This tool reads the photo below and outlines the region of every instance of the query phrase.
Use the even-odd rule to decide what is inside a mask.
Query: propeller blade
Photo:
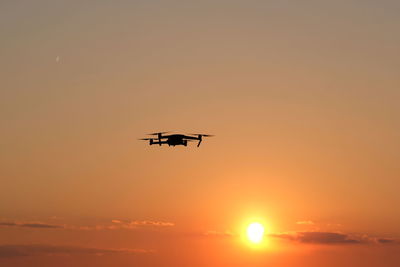
[[[140,138],[142,139],[137,139],[140,140],[152,140],[154,138]]]
[[[197,147],[199,147],[202,141],[202,139],[200,139],[198,143]]]
[[[158,135],[162,134],[169,133],[168,130],[167,132],[162,132],[150,133],[147,135]]]
[[[189,135],[195,135],[205,137],[212,137],[215,135],[205,134],[199,134],[189,133]]]

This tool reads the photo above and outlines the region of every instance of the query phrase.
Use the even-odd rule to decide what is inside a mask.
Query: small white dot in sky
[[[55,60],[56,60],[57,64],[60,60],[60,56],[57,56]]]

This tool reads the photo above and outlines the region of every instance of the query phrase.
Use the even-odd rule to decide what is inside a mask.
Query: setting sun
[[[263,225],[257,222],[253,223],[251,223],[247,228],[247,238],[253,243],[259,243],[262,241],[264,233],[264,229]]]

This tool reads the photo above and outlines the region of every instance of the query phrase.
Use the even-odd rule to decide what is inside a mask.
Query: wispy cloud
[[[73,225],[63,224],[65,225],[57,224],[52,224],[40,222],[0,222],[0,227],[13,227],[26,228],[49,229],[57,229],[80,230],[108,230],[131,229],[138,229],[146,227],[171,227],[175,225],[174,223],[170,222],[163,221],[145,220],[138,220],[134,221],[126,220],[121,220],[113,219],[110,223],[106,224],[100,224],[81,226],[83,225]]]
[[[64,228],[64,226],[60,225],[56,225],[40,223],[28,223],[19,225],[20,227],[37,228]]]
[[[38,222],[31,222],[27,223],[19,222],[0,222],[0,227],[15,227],[34,228],[64,228],[64,226],[62,225],[50,224]]]
[[[159,221],[132,221],[131,223],[132,225],[145,226],[158,226],[165,227],[174,226],[175,224],[171,222]]]
[[[68,254],[66,255],[75,254],[84,254],[95,255],[100,256],[106,254],[128,254],[149,253],[153,253],[155,250],[137,249],[110,249],[92,248],[72,246],[59,246],[51,245],[36,244],[32,245],[0,245],[0,258],[11,257],[20,257],[36,255],[55,255]]]
[[[348,244],[361,243],[364,241],[354,238],[353,238],[346,234],[330,232],[302,232],[298,233],[297,238],[300,242],[305,243],[309,243],[330,244]]]
[[[7,226],[5,227],[12,226],[17,226],[17,224],[13,222],[0,222],[0,226],[4,226],[2,227]]]
[[[122,220],[115,219],[111,221],[111,222],[117,225],[121,226],[121,228],[129,228],[127,229],[133,228],[149,226],[154,227],[168,227],[175,226],[175,224],[171,222],[162,221],[142,220],[141,221],[139,220],[136,221]]]
[[[287,240],[301,243],[312,244],[342,245],[347,244],[369,244],[373,243],[384,244],[392,244],[397,243],[397,239],[385,238],[375,238],[364,234],[362,235],[352,235],[344,233],[336,232],[328,232],[312,231],[307,232],[297,232],[274,234],[270,234],[269,236],[273,237]]]
[[[362,243],[362,240],[355,239],[346,234],[341,233],[329,232],[297,232],[293,233],[272,234],[269,236],[287,240],[292,241],[303,243],[326,244],[355,244]]]
[[[400,244],[400,241],[396,239],[392,238],[379,238],[375,239],[376,242],[382,244]]]

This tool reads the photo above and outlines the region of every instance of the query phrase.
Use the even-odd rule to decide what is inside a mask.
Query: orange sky
[[[398,163],[400,147],[399,91],[400,4],[395,1],[286,1],[155,1],[4,1],[0,4],[1,56],[0,121],[0,266],[250,266],[363,266],[400,266],[400,208]],[[138,140],[148,132],[163,131],[202,132],[217,135],[204,141],[200,147],[157,147]],[[242,239],[246,224],[260,220],[268,230],[261,248],[255,249]]]

